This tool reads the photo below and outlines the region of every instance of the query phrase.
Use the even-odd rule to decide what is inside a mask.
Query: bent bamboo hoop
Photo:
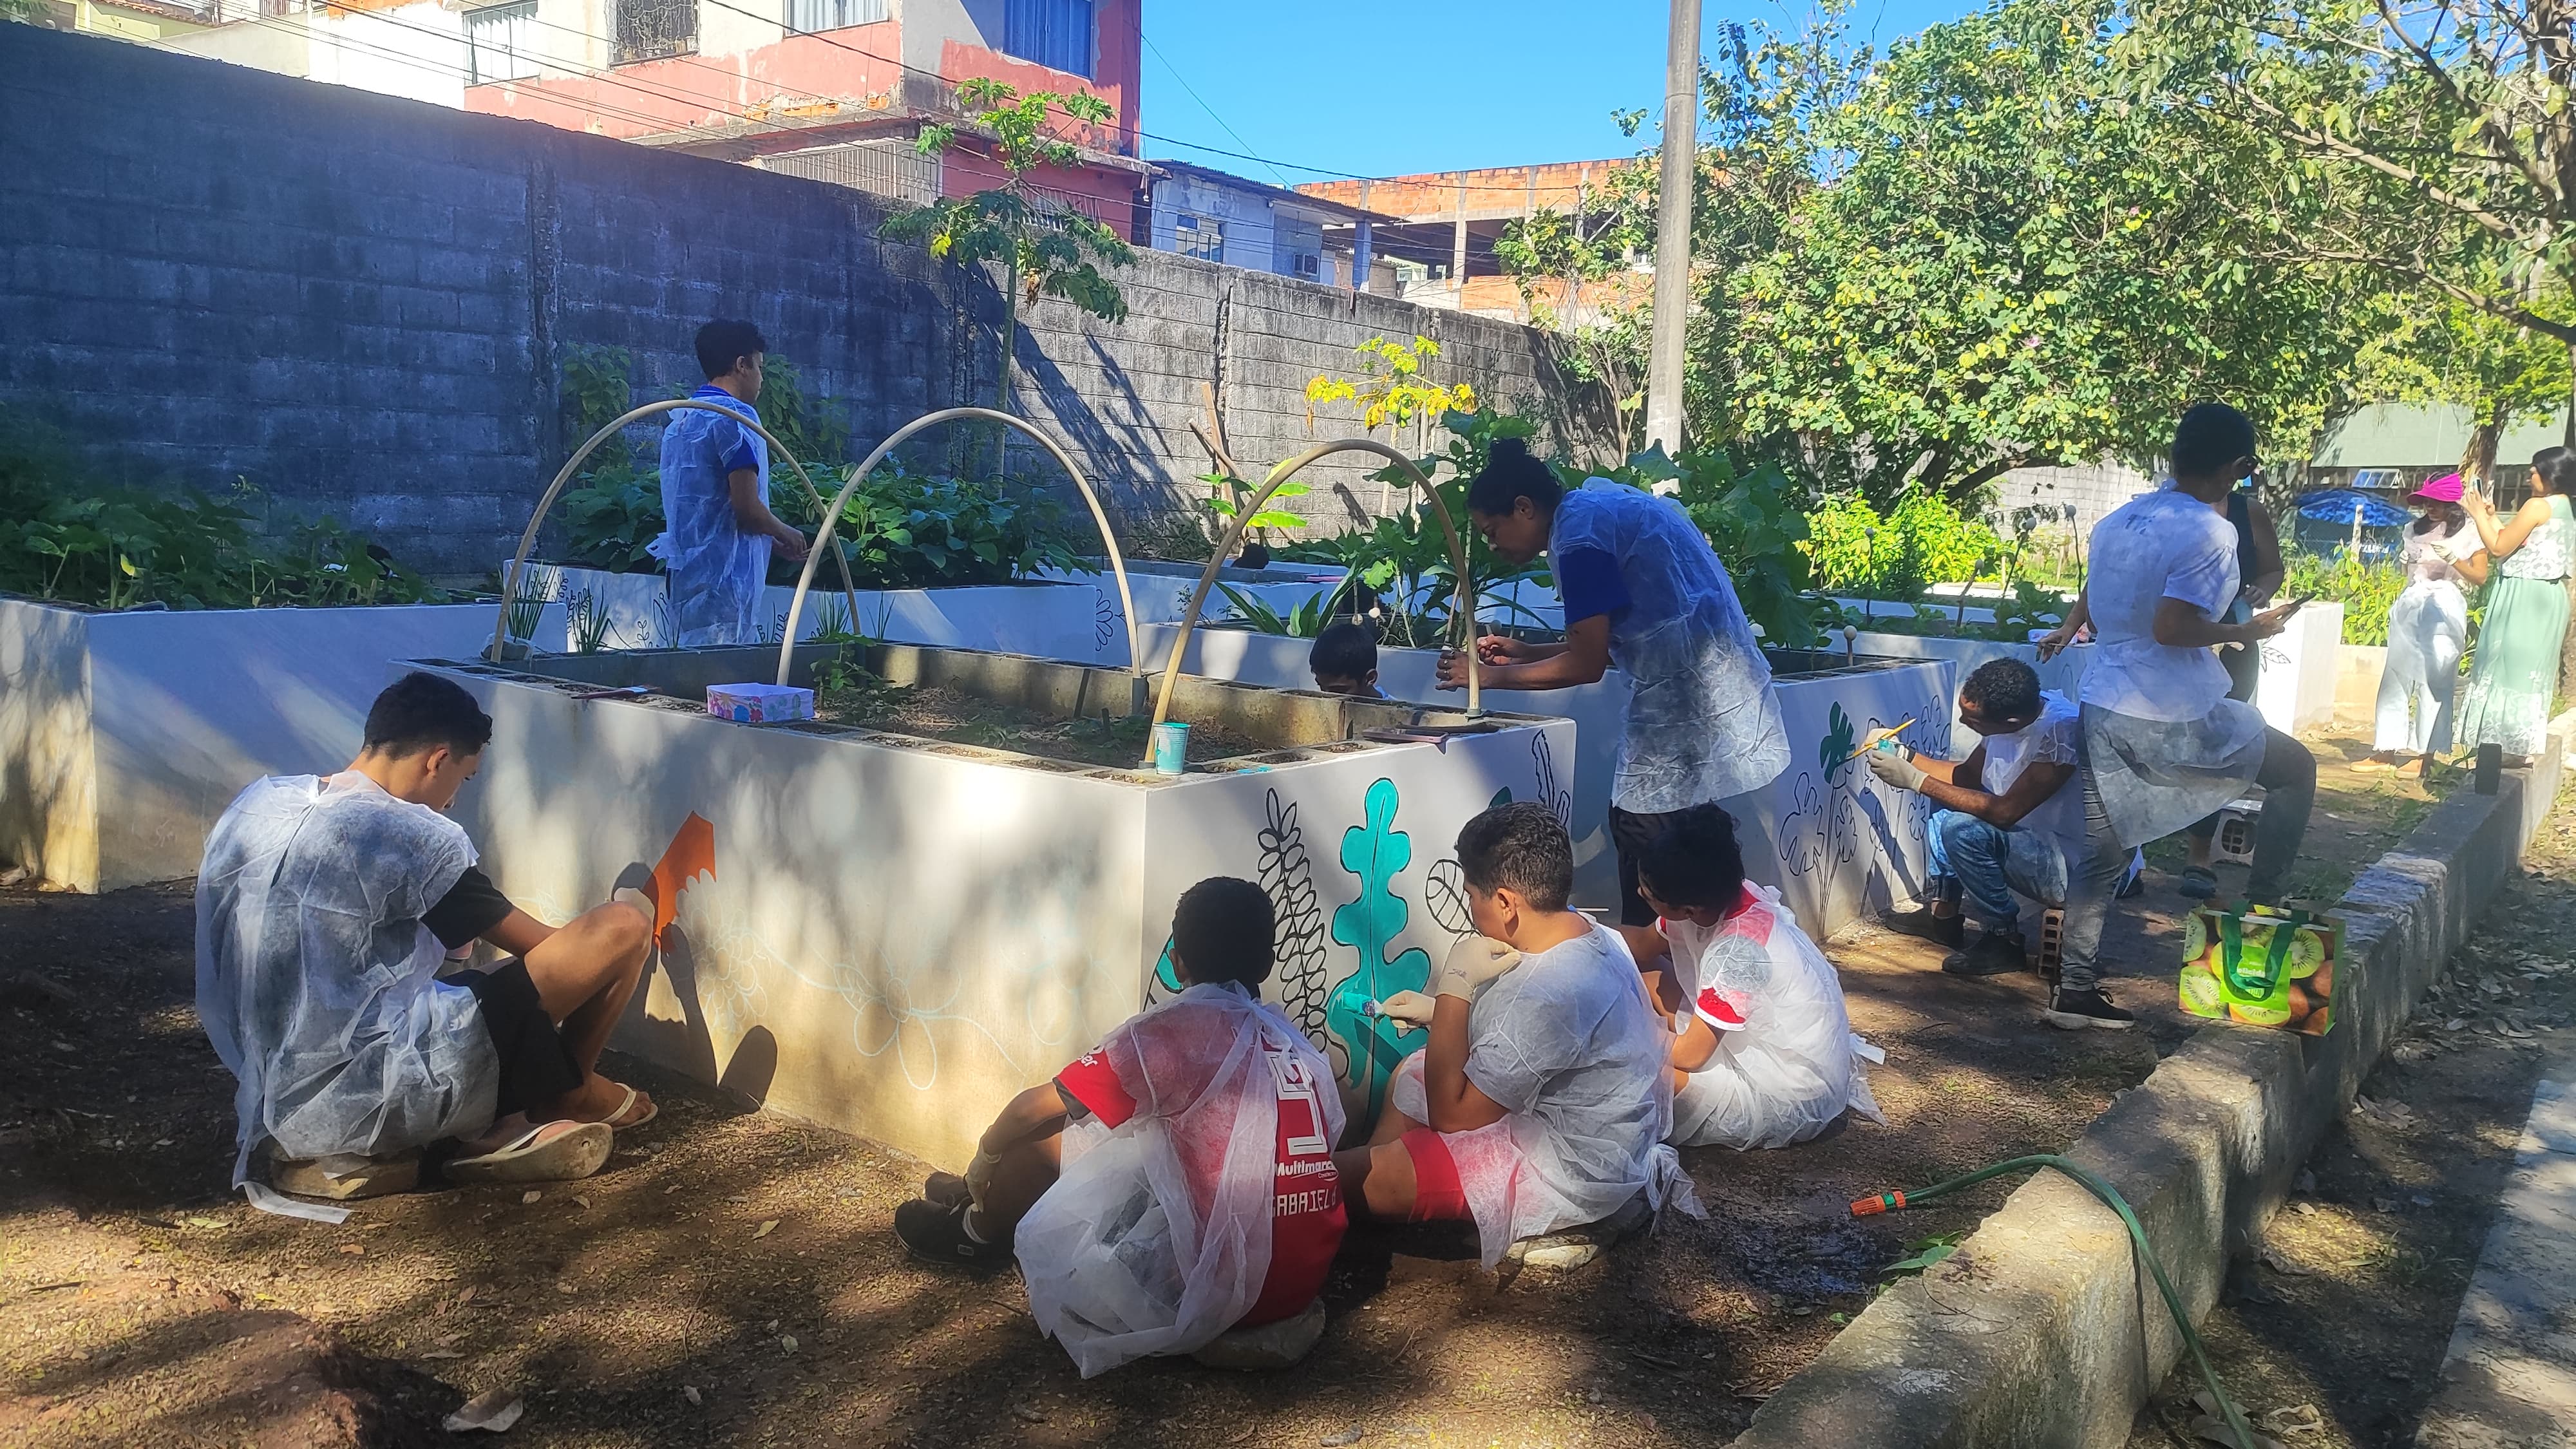
[[[983,419],[1013,427],[1037,441],[1064,467],[1082,494],[1099,531],[1115,577],[1128,631],[1131,676],[1141,681],[1143,668],[1135,612],[1124,560],[1097,494],[1070,454],[1052,435],[1021,418],[989,408],[959,406],[925,415],[904,426],[879,445],[851,475],[825,509],[822,522],[791,601],[781,645],[776,684],[787,686],[802,609],[821,550],[829,541],[847,503],[864,479],[895,447],[913,435],[936,424],[957,419]],[[857,615],[854,601],[852,619],[855,628]]]
[[[650,416],[686,409],[718,412],[759,433],[773,451],[787,461],[817,507],[824,502],[803,465],[755,417],[709,401],[691,398],[660,401],[635,408],[598,429],[564,464],[540,498],[503,582],[502,600],[488,657],[497,662],[501,656],[511,601],[516,598],[522,572],[544,520],[564,487],[587,458],[607,439],[633,423]],[[846,559],[840,559],[840,572],[854,622],[857,616],[855,589]]]
[[[1371,439],[1357,438],[1324,443],[1280,464],[1271,471],[1259,492],[1241,507],[1206,566],[1190,598],[1165,668],[1151,722],[1155,727],[1164,722],[1191,637],[1221,566],[1235,553],[1250,522],[1277,489],[1305,466],[1338,452],[1361,451],[1380,455],[1400,469],[1429,499],[1449,541],[1456,584],[1458,617],[1467,621],[1466,662],[1467,713],[1481,715],[1480,672],[1475,645],[1475,611],[1465,543],[1436,488],[1413,461],[1389,446]],[[1152,763],[1150,728],[1145,763]]]

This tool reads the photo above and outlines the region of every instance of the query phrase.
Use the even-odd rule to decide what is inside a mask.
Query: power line
[[[834,39],[831,34],[794,28],[783,21],[745,9],[726,0],[699,0],[708,4],[778,28],[785,34],[814,38],[841,50],[875,60],[947,85],[955,85],[955,81],[938,73]],[[1251,161],[1276,169],[1282,167],[1312,174],[1352,180],[1376,179],[1348,172],[1281,161],[1246,152],[1234,152],[1140,129],[1135,132],[1140,137],[1236,159]]]
[[[427,72],[464,79],[469,85],[475,83],[473,69],[368,42],[353,36],[336,35],[313,29],[309,23],[298,26],[288,17],[250,16],[245,21],[323,43],[338,51],[373,56]],[[577,102],[592,112],[649,126],[697,131],[712,139],[722,139],[721,134],[712,129],[632,110],[594,99]],[[467,44],[459,38],[376,13],[368,17],[375,22],[423,34],[446,43]],[[669,100],[675,97],[650,91],[614,75],[598,77],[655,100]],[[590,76],[590,72],[533,56],[531,60],[573,77]],[[164,44],[155,48],[175,49]]]
[[[1199,104],[1200,108],[1239,144],[1249,148],[1250,144],[1207,103],[1188,82],[1186,78],[1164,55],[1140,26],[1138,32],[1140,39],[1192,99]],[[1283,188],[1289,186],[1286,178],[1276,167],[1265,161],[1261,163],[1270,169]]]

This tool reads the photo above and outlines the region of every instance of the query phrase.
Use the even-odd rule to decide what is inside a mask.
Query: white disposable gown
[[[1098,1048],[1137,1107],[1123,1125],[1103,1131],[1096,1122],[1067,1128],[1061,1176],[1017,1226],[1015,1244],[1033,1317],[1070,1354],[1085,1379],[1147,1355],[1192,1353],[1233,1327],[1259,1299],[1270,1267],[1274,1196],[1278,1192],[1280,1103],[1284,1093],[1311,1098],[1325,1125],[1324,1143],[1338,1142],[1346,1122],[1328,1062],[1280,1012],[1230,985],[1198,983],[1121,1025]]]
[[[1641,978],[1621,939],[1596,923],[1586,935],[1523,959],[1484,988],[1473,1003],[1465,1074],[1471,1084],[1508,1111],[1502,1120],[1467,1132],[1442,1134],[1479,1232],[1484,1265],[1495,1266],[1513,1242],[1608,1219],[1641,1194],[1653,1209],[1669,1204],[1698,1216],[1699,1203],[1667,1138],[1673,1124],[1669,1037],[1646,999]],[[1415,1122],[1428,1122],[1423,1052],[1402,1062],[1391,1080],[1389,1102]]]
[[[196,890],[197,1009],[217,1055],[238,1079],[236,1186],[246,1182],[254,1149],[267,1138],[292,1158],[386,1154],[487,1127],[494,1114],[500,1066],[471,991],[436,981],[444,949],[419,920],[477,859],[463,828],[435,810],[396,799],[360,774],[270,777],[254,782],[236,798],[209,836]]]
[[[1703,1068],[1690,1074],[1675,1098],[1673,1141],[1679,1145],[1774,1149],[1813,1138],[1848,1110],[1884,1122],[1863,1075],[1863,1044],[1853,1035],[1837,975],[1774,890],[1747,883],[1753,899],[1744,910],[1712,927],[1667,921],[1662,929],[1672,948],[1672,968],[1690,1012],[1717,1032],[1716,1053]]]
[[[770,496],[769,456],[765,439],[740,419],[757,417],[755,409],[719,389],[707,388],[695,396],[729,410],[731,415],[700,407],[674,410],[662,435],[659,466],[666,527],[649,549],[666,564],[666,592],[679,647],[754,644],[762,641],[762,611],[773,540],[745,532],[734,517],[727,460],[739,460],[746,446],[758,469],[758,496],[765,506]]]
[[[1770,670],[1723,565],[1679,505],[1661,497],[1596,477],[1561,498],[1552,523],[1550,557],[1581,547],[1601,550],[1615,560],[1630,606],[1610,621],[1609,653],[1613,663],[1632,678],[1633,690],[1614,772],[1611,804],[1635,814],[1659,814],[1730,797],[1766,785],[1785,770],[1791,757]]]

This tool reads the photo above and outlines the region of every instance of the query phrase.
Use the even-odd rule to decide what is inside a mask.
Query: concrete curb
[[[2522,850],[2548,812],[2576,726],[2574,710],[2552,722],[2549,748],[2530,770],[2509,772],[2494,797],[2461,790],[2359,877],[2336,908],[2349,925],[2334,1031],[2323,1040],[2215,1025],[2200,1031],[2099,1118],[2066,1154],[2101,1174],[2129,1200],[2194,1318],[2214,1304],[2228,1265],[2285,1197],[2300,1165],[2340,1113],[2483,909],[2515,872]],[[2136,1411],[2181,1355],[2183,1346],[2119,1219],[2073,1182],[2046,1171],[2027,1180],[1940,1268],[1888,1291],[1771,1398],[1735,1443],[1736,1449],[1802,1449],[1821,1444],[1870,1442],[1888,1449],[1991,1449],[1995,1446],[2116,1446],[2125,1442]]]

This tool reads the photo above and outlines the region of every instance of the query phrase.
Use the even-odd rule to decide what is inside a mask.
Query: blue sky
[[[1155,135],[1337,172],[1384,175],[1629,155],[1653,139],[1652,124],[1633,142],[1610,119],[1614,108],[1659,108],[1667,5],[1656,0],[1416,0],[1406,4],[1280,5],[1233,0],[1146,0],[1143,129]],[[1849,18],[1854,35],[1886,41],[1974,9],[1973,0],[1855,0]],[[1280,170],[1149,139],[1146,154],[1194,160],[1275,184],[1325,179],[1310,171]],[[1808,12],[1801,6],[1713,0],[1703,12],[1703,46],[1727,18],[1792,25]]]

